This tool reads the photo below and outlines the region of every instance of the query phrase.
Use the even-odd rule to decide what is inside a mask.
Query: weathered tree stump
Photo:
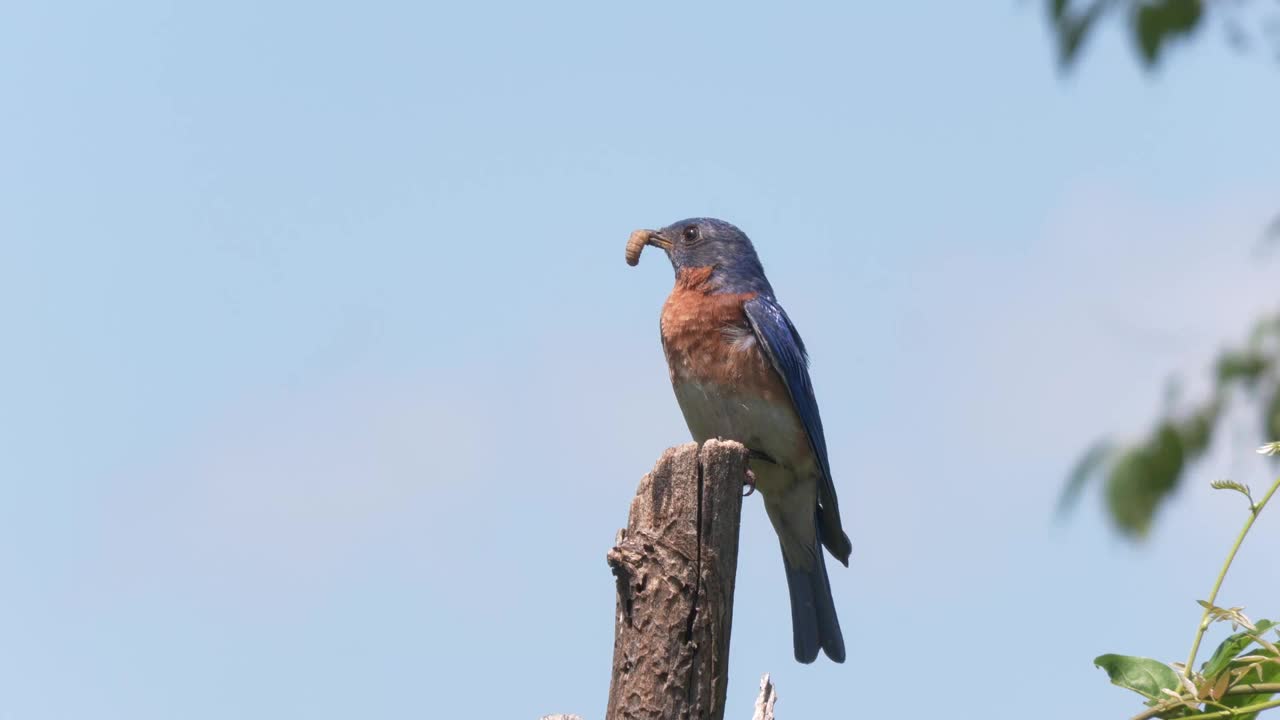
[[[752,720],[775,720],[774,709],[777,698],[776,690],[768,673],[762,676],[760,683],[760,691],[755,704]]]
[[[742,496],[748,461],[747,449],[735,442],[711,440],[699,449],[695,442],[667,450],[640,483],[630,507],[628,525],[607,557],[617,581],[617,605],[612,675],[606,719],[610,720],[721,720],[724,715]]]

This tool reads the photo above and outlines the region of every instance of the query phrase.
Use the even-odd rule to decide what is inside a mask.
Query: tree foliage
[[[1113,524],[1126,535],[1140,537],[1147,532],[1159,507],[1178,487],[1189,465],[1206,452],[1233,399],[1244,397],[1260,403],[1262,438],[1280,438],[1280,314],[1259,320],[1245,345],[1219,354],[1215,367],[1211,392],[1197,404],[1179,409],[1167,408],[1142,441],[1126,445],[1104,438],[1084,453],[1069,476],[1060,501],[1060,510],[1070,508],[1090,479],[1105,478],[1105,501]],[[1153,70],[1164,58],[1169,48],[1200,34],[1212,23],[1222,27],[1230,44],[1245,50],[1258,36],[1265,37],[1280,59],[1280,2],[1261,3],[1256,0],[1092,0],[1047,0],[1048,17],[1057,46],[1059,64],[1067,70],[1077,62],[1088,39],[1106,22],[1123,21],[1142,65]],[[1280,241],[1280,217],[1275,218],[1265,235],[1272,241]]]
[[[1122,18],[1128,34],[1144,65],[1151,69],[1161,61],[1170,47],[1202,31],[1212,23],[1220,26],[1226,40],[1235,48],[1247,49],[1261,40],[1275,51],[1280,51],[1280,24],[1275,3],[1260,3],[1255,0],[1220,0],[1211,3],[1204,0],[1085,0],[1079,3],[1068,0],[1048,0],[1047,9],[1056,40],[1059,64],[1065,68],[1071,67],[1077,60],[1088,39],[1108,18]]]
[[[1069,510],[1087,482],[1102,478],[1107,510],[1116,528],[1126,535],[1140,537],[1147,532],[1158,509],[1178,487],[1189,465],[1207,452],[1216,428],[1222,424],[1229,409],[1243,400],[1253,400],[1260,409],[1259,436],[1265,438],[1280,437],[1280,312],[1260,319],[1243,345],[1219,353],[1214,367],[1211,389],[1206,396],[1182,409],[1168,408],[1144,438],[1133,444],[1123,444],[1107,439],[1098,442],[1084,454],[1069,477],[1063,492],[1060,509]]]
[[[1216,604],[1220,589],[1233,561],[1254,523],[1280,486],[1278,478],[1261,499],[1255,500],[1248,486],[1230,480],[1213,483],[1214,489],[1238,491],[1248,502],[1248,517],[1227,556],[1207,599],[1198,602],[1203,609],[1187,660],[1182,663],[1165,663],[1146,657],[1111,654],[1098,656],[1093,663],[1105,671],[1113,684],[1135,692],[1144,698],[1147,709],[1135,716],[1133,720],[1147,720],[1151,718],[1185,718],[1189,720],[1216,720],[1220,718],[1251,720],[1264,711],[1280,707],[1280,700],[1273,699],[1280,691],[1280,655],[1275,638],[1280,624],[1266,619],[1250,620],[1240,607],[1223,608]],[[1234,631],[1219,644],[1209,659],[1196,668],[1195,662],[1206,632],[1214,623],[1229,623]],[[1271,443],[1259,449],[1260,453],[1273,456],[1280,452],[1280,443]]]

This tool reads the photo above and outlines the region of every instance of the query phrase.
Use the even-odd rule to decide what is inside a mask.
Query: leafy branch
[[[1275,49],[1280,51],[1280,34],[1275,29],[1275,15],[1266,6],[1241,0],[1211,3],[1205,0],[1048,0],[1047,7],[1050,24],[1057,42],[1058,62],[1063,69],[1069,69],[1078,58],[1080,52],[1103,19],[1119,15],[1127,19],[1128,33],[1144,65],[1149,69],[1156,67],[1171,45],[1189,38],[1203,29],[1210,15],[1218,22],[1229,44],[1239,50],[1246,50],[1261,38]]]
[[[1223,582],[1243,542],[1260,514],[1280,486],[1278,477],[1260,501],[1254,502],[1249,486],[1227,481],[1213,482],[1213,488],[1238,492],[1249,500],[1249,516],[1234,542],[1214,582],[1208,600],[1198,602],[1204,608],[1186,664],[1166,664],[1150,658],[1109,654],[1095,658],[1094,663],[1108,673],[1112,683],[1136,692],[1146,698],[1147,709],[1131,720],[1148,720],[1152,718],[1182,718],[1186,720],[1207,720],[1230,717],[1234,720],[1251,720],[1263,711],[1280,706],[1280,700],[1271,699],[1280,689],[1280,649],[1266,634],[1280,630],[1280,624],[1266,619],[1253,621],[1244,614],[1242,607],[1223,608],[1215,604]],[[1235,632],[1224,640],[1198,671],[1194,670],[1196,658],[1205,633],[1212,623],[1229,622]],[[1280,455],[1280,441],[1261,446],[1259,453],[1273,456]]]
[[[1184,671],[1185,677],[1190,677],[1197,653],[1204,634],[1212,622],[1230,619],[1234,624],[1247,622],[1231,612],[1237,609],[1233,609],[1224,614],[1214,604],[1223,581],[1244,539],[1261,511],[1280,485],[1280,479],[1272,486],[1260,502],[1254,503],[1248,487],[1233,483],[1215,483],[1215,489],[1233,489],[1241,492],[1250,499],[1250,514],[1234,543],[1218,575],[1207,601],[1202,602],[1205,610],[1194,639]],[[1269,454],[1275,454],[1271,451],[1277,445],[1273,443],[1262,447]]]
[[[1087,484],[1097,478],[1104,479],[1104,494],[1109,516],[1117,529],[1130,537],[1141,537],[1146,534],[1158,509],[1177,488],[1189,465],[1208,451],[1215,430],[1223,421],[1234,400],[1241,395],[1262,400],[1261,427],[1267,438],[1280,437],[1280,316],[1280,312],[1258,320],[1245,343],[1220,353],[1215,363],[1212,387],[1207,397],[1189,407],[1168,409],[1147,437],[1132,445],[1121,445],[1109,440],[1101,440],[1084,454],[1068,477],[1059,501],[1059,513],[1071,509]],[[1239,490],[1228,481],[1224,488]]]

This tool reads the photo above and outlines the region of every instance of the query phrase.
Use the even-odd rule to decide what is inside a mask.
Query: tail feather
[[[785,550],[783,556],[791,603],[794,653],[797,660],[802,663],[810,663],[815,660],[820,648],[833,662],[842,663],[845,659],[845,649],[825,566],[824,552],[818,546],[813,568],[806,570],[796,567],[787,559]]]
[[[819,510],[818,517],[818,529],[821,542],[834,557],[845,566],[848,567],[851,550],[851,542],[842,529],[838,512],[835,508],[822,505]]]

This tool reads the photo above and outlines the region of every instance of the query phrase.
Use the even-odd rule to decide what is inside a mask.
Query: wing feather
[[[849,540],[842,530],[836,493],[833,482],[822,423],[808,368],[808,356],[801,337],[781,306],[772,298],[760,295],[744,303],[744,311],[761,346],[766,353],[772,366],[787,387],[794,407],[807,434],[810,446],[818,462],[822,475],[819,494],[822,540],[835,557],[847,565],[850,548]]]

